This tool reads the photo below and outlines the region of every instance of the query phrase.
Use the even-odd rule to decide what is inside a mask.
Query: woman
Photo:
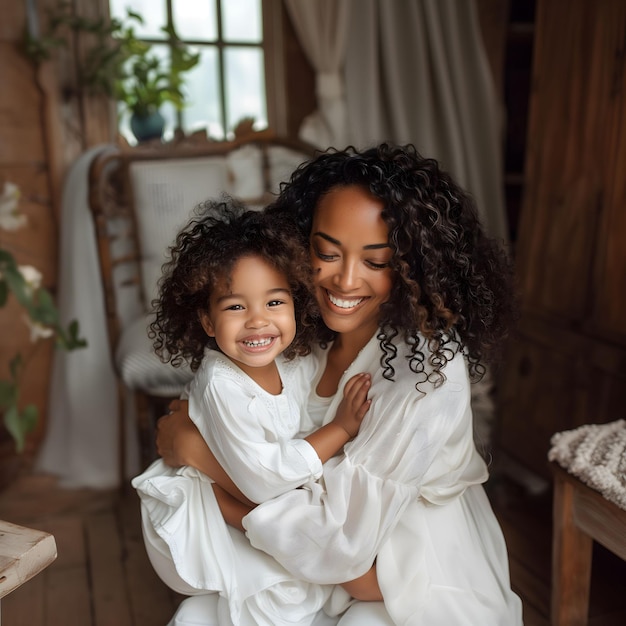
[[[473,443],[469,379],[478,379],[504,338],[512,312],[511,269],[505,254],[483,233],[472,201],[433,160],[421,157],[413,147],[380,146],[361,153],[351,150],[325,153],[297,170],[269,211],[295,217],[312,257],[317,297],[325,325],[321,346],[312,357],[318,362],[307,409],[325,420],[334,414],[344,383],[357,371],[371,374],[370,407],[357,437],[324,465],[324,477],[310,488],[294,490],[251,510],[224,493],[220,502],[228,522],[245,529],[252,545],[270,554],[294,576],[311,582],[338,583],[375,572],[384,602],[356,602],[345,613],[338,624],[422,624],[441,626],[460,624],[516,626],[522,623],[520,599],[510,590],[506,546],[482,486],[489,474]],[[184,415],[184,409],[159,422],[158,450],[170,465],[189,464],[211,475],[216,463]],[[363,600],[376,596],[362,592]]]

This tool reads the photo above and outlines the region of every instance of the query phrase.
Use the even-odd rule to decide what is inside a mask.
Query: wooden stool
[[[10,593],[37,574],[54,561],[57,555],[56,544],[53,536],[45,532],[24,527],[0,520],[0,598]]]
[[[604,497],[553,462],[551,466],[554,479],[552,565],[551,626],[585,626],[588,620],[593,540],[598,542],[626,561],[626,511]]]

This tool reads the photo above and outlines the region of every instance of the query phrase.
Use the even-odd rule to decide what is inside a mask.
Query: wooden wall
[[[608,422],[625,417],[623,393],[626,382],[626,136],[626,4],[621,0],[537,0],[536,36],[526,164],[526,187],[517,252],[517,269],[522,298],[522,315],[518,331],[512,342],[501,381],[500,406],[501,425],[500,444],[509,454],[538,473],[548,475],[547,456],[552,434],[585,424]]]
[[[34,266],[42,271],[44,286],[54,294],[57,286],[60,207],[63,179],[69,165],[86,147],[112,139],[111,108],[109,103],[96,100],[81,101],[76,94],[74,78],[73,50],[59,51],[55,61],[48,61],[38,67],[23,52],[23,39],[27,21],[25,9],[27,3],[2,0],[2,18],[0,22],[0,117],[0,186],[6,181],[17,183],[22,193],[20,208],[28,217],[27,227],[11,234],[0,230],[0,244],[12,251],[20,264]],[[24,458],[28,461],[45,433],[46,410],[53,345],[49,340],[32,344],[21,311],[11,298],[8,306],[0,310],[0,377],[8,375],[8,362],[18,350],[26,360],[22,388],[22,404],[34,403],[38,407],[41,419],[37,430],[29,440],[27,454]],[[92,16],[107,6],[105,0],[89,1],[74,2],[77,11],[89,12]],[[39,0],[39,25],[44,28],[46,7],[57,3]],[[0,435],[4,448],[7,442],[5,433]]]
[[[48,76],[37,71],[31,62],[18,50],[25,24],[24,4],[4,1],[0,25],[0,83],[4,86],[0,93],[0,184],[7,180],[18,184],[23,194],[21,207],[28,217],[28,227],[15,233],[0,232],[0,244],[13,252],[19,263],[32,265],[43,271],[45,287],[55,290],[57,269],[58,195],[60,181],[55,176],[51,164],[49,135],[43,131],[49,124],[50,109],[45,98]],[[48,385],[48,376],[51,353],[50,342],[43,343],[33,355],[27,329],[20,310],[11,300],[10,305],[0,310],[0,376],[5,377],[8,373],[8,361],[19,350],[25,357],[32,354],[24,371],[23,398],[25,403],[34,402],[44,416]]]

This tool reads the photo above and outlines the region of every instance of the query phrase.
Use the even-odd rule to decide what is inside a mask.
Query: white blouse
[[[441,626],[460,624],[515,626],[521,625],[521,601],[510,589],[506,549],[501,531],[481,486],[488,476],[486,465],[474,447],[469,382],[464,355],[458,354],[445,365],[445,382],[437,388],[425,381],[415,388],[418,376],[407,367],[408,346],[402,340],[395,340],[394,381],[382,377],[379,342],[374,336],[343,375],[337,394],[327,408],[326,422],[334,415],[346,381],[356,373],[366,371],[373,375],[369,396],[373,402],[355,439],[344,446],[344,452],[326,462],[322,478],[260,505],[243,520],[252,545],[272,555],[297,578],[322,583],[341,583],[366,573],[376,558],[378,579],[388,611],[395,624]],[[318,367],[324,369],[326,353],[317,351]]]

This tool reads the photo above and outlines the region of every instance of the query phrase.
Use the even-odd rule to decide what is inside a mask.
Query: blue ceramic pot
[[[160,139],[162,137],[165,124],[165,120],[158,110],[146,116],[140,116],[134,113],[130,117],[130,128],[139,143],[140,142],[156,139]]]

